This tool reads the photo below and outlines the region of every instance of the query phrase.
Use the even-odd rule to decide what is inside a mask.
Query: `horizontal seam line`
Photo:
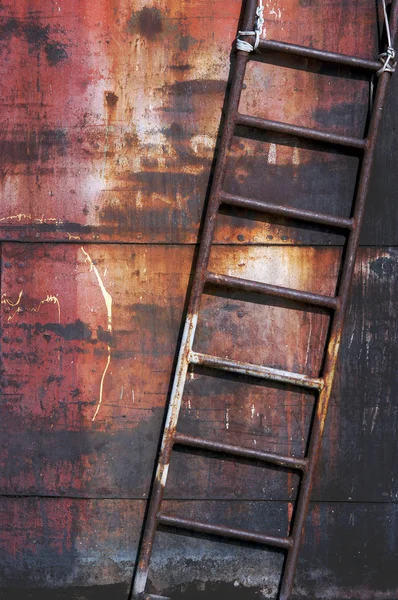
[[[45,240],[37,239],[33,240],[9,239],[2,239],[0,236],[0,244],[40,244],[89,245],[105,245],[146,246],[195,247],[201,244],[198,242],[151,242],[129,241],[83,240],[85,239],[77,240]],[[311,243],[269,243],[265,242],[261,243],[257,242],[247,243],[213,242],[211,246],[228,247],[287,247],[310,248],[314,247],[327,248],[344,248],[344,243],[339,244]],[[358,248],[398,248],[398,243],[387,243],[381,244],[375,243],[373,244],[360,244]]]
[[[61,496],[54,495],[4,494],[0,494],[0,498],[12,498],[17,499],[28,498],[49,499],[66,500],[70,499],[87,501],[94,500],[129,501],[138,501],[147,502],[149,497],[126,497],[78,496],[65,495]],[[237,503],[242,502],[259,503],[263,504],[272,503],[278,503],[282,504],[287,503],[294,503],[295,499],[260,499],[212,498],[173,498],[165,498],[162,502],[232,502]],[[324,500],[314,499],[309,502],[312,504],[347,504],[351,505],[355,504],[398,505],[398,500],[375,501],[369,500]]]

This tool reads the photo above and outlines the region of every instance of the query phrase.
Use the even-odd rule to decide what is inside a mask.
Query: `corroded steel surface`
[[[7,586],[89,586],[122,583],[114,598],[126,600],[140,532],[194,252],[183,244],[196,242],[218,132],[229,67],[228,59],[242,0],[146,1],[17,0],[0,5],[1,102],[0,183],[1,294],[0,517],[1,594]],[[384,246],[361,249],[335,390],[332,398],[298,577],[298,589],[310,597],[390,600],[398,595],[396,573],[396,451],[397,411],[395,373],[397,252],[397,218],[395,196],[398,183],[392,149],[396,124],[396,85],[393,81],[378,151],[363,242]],[[312,393],[247,379],[214,378],[208,370],[196,368],[189,374],[180,425],[188,435],[302,459],[313,406]],[[198,454],[189,458],[181,450],[172,458],[167,504],[172,514],[261,532],[265,522],[270,535],[287,535],[299,476],[272,469],[266,475],[256,466]],[[340,251],[321,244],[341,244],[342,236],[303,225],[290,227],[283,215],[254,221],[254,212],[225,206],[217,224],[216,240],[225,246],[212,252],[210,267],[225,274],[332,296]],[[288,302],[251,306],[242,291],[204,298],[195,351],[317,375],[321,358],[313,351],[325,338],[329,319],[322,308],[309,315]],[[322,152],[305,145],[289,146],[273,138],[236,138],[231,151],[228,193],[270,202],[348,217],[346,207],[354,188],[355,157]],[[309,60],[301,71],[292,70],[299,63],[279,60],[278,64],[250,62],[240,112],[351,135],[362,135],[369,89],[360,73],[353,81],[350,68],[328,70]],[[274,597],[282,556],[161,532],[149,580],[155,592],[185,590],[188,598],[221,582],[232,599],[252,587],[265,598]],[[266,37],[374,59],[378,52],[373,1],[272,0],[266,3]]]
[[[2,422],[8,448],[3,453],[2,490],[11,493],[53,494],[61,491],[68,495],[145,495],[165,399],[192,256],[191,248],[135,247],[126,246],[94,246],[87,248],[112,299],[113,337],[106,337],[108,314],[99,284],[79,246],[7,245],[3,249]],[[376,431],[380,411],[389,422],[385,441],[377,439],[387,453],[394,425],[393,384],[393,311],[397,265],[396,251],[362,250],[356,276],[354,301],[347,333],[343,369],[351,400],[345,408],[351,414],[359,410],[367,436]],[[293,389],[285,409],[280,411],[284,390],[259,383],[255,386],[210,377],[208,373],[193,373],[189,381],[182,413],[190,431],[204,437],[231,433],[230,442],[255,448],[260,442],[264,450],[301,455],[312,397]],[[227,298],[208,297],[203,309],[204,327],[198,330],[196,350],[271,364],[278,368],[317,373],[320,360],[312,350],[326,333],[324,316],[276,306],[251,305],[238,296]],[[221,267],[235,264],[232,273],[275,282],[326,293],[332,291],[337,254],[336,249],[248,248],[244,258],[238,249],[218,249],[215,259]],[[338,452],[338,436],[344,435],[345,449],[339,460],[348,460],[351,431],[363,431],[353,417],[346,434],[339,429],[340,394],[331,415],[332,437],[325,456],[324,474],[328,484],[321,496],[326,499],[339,484],[331,476]],[[216,481],[203,479],[187,484],[184,494],[218,494]],[[382,499],[381,490],[367,490],[366,478],[358,479],[351,496],[357,499]],[[231,485],[230,494],[250,493],[251,497],[263,497],[261,482],[252,481],[245,492],[236,491],[244,484]],[[111,361],[104,380],[102,406],[93,422],[98,404],[102,378],[107,362],[109,341]],[[387,379],[362,379],[374,362]],[[365,453],[361,469],[370,461],[376,477],[378,460]],[[385,473],[384,485],[388,485],[387,499],[398,491]],[[359,374],[356,384],[347,377],[352,369]],[[355,352],[348,359],[348,344],[351,340]],[[241,335],[242,348],[236,348],[235,335]],[[380,395],[388,397],[390,402],[380,407]],[[381,298],[367,307],[367,297]],[[53,295],[59,303],[42,302]],[[290,262],[296,269],[286,271]],[[381,324],[376,327],[378,310]],[[267,390],[267,403],[261,398]]]
[[[137,549],[138,533],[144,510],[144,502],[127,500],[84,500],[10,498],[2,500],[0,514],[2,529],[1,546],[3,558],[1,568],[3,580],[13,575],[14,580],[35,582],[42,586],[45,572],[48,586],[70,586],[72,568],[74,585],[82,586],[75,595],[72,587],[60,597],[64,600],[85,598],[105,600],[111,594],[115,600],[127,600],[128,585],[114,589],[110,585],[98,590],[95,585],[127,581],[131,573],[131,561]],[[397,595],[395,567],[397,556],[393,551],[386,553],[378,541],[383,537],[391,546],[398,533],[393,505],[338,503],[312,504],[306,532],[302,568],[298,573],[298,583],[302,590],[315,589],[316,598],[351,600],[356,589],[356,598],[371,600],[375,593],[363,575],[369,574],[369,565],[378,564],[380,579],[377,594],[382,600],[389,600]],[[217,594],[211,594],[216,580],[232,600],[275,597],[278,573],[281,563],[281,555],[200,538],[190,539],[169,533],[160,535],[151,576],[153,589],[184,590],[187,597],[217,599]],[[185,513],[188,519],[208,514],[233,526],[237,525],[232,515],[238,508],[240,515],[240,526],[253,529],[266,521],[275,535],[288,533],[285,525],[288,506],[284,503],[225,501],[209,502],[168,502],[168,509]],[[57,598],[57,590],[38,591],[35,600]],[[336,584],[333,574],[341,570],[341,562],[351,564],[351,570],[341,574],[340,584]],[[9,600],[15,598],[16,590],[2,589],[2,594]],[[60,527],[64,533],[62,537],[53,535]],[[244,591],[251,587],[257,591],[256,595]],[[302,593],[296,596],[298,600],[309,598]],[[336,552],[330,552],[330,547],[336,548]],[[309,560],[315,548],[315,556]],[[124,526],[127,520],[131,527]]]
[[[147,590],[149,568],[157,530],[163,526],[243,540],[287,549],[277,598],[281,600],[289,600],[292,594],[295,575],[309,507],[335,375],[358,249],[380,124],[391,76],[395,71],[395,67],[377,70],[378,82],[368,81],[372,94],[367,125],[363,134],[353,137],[287,123],[243,114],[240,109],[242,92],[246,87],[245,80],[246,68],[263,32],[263,5],[255,0],[246,0],[241,25],[241,36],[249,36],[254,24],[256,40],[254,47],[237,39],[235,57],[232,65],[219,146],[206,210],[204,214],[203,227],[184,324],[161,441],[133,582],[132,597],[141,600]],[[249,376],[306,388],[317,388],[319,392],[315,399],[313,419],[306,442],[305,458],[307,462],[298,487],[291,523],[291,530],[287,538],[278,537],[230,528],[223,524],[208,524],[200,520],[188,520],[181,516],[164,513],[163,502],[172,455],[188,370],[193,365]],[[229,154],[237,127],[308,140],[312,143],[335,146],[341,151],[357,151],[359,161],[354,195],[348,207],[351,221],[340,263],[335,295],[331,297],[210,272],[208,267],[220,207],[223,203],[226,178],[229,168]],[[315,380],[307,376],[273,369],[261,364],[245,363],[216,355],[204,355],[193,351],[197,326],[201,319],[201,303],[207,284],[271,297],[305,304],[309,313],[314,306],[330,309],[328,331],[325,342],[315,350],[321,360],[318,376]],[[394,59],[395,51],[392,47],[395,42],[398,28],[398,1],[392,0],[389,18],[384,3],[385,25],[388,34],[384,44]],[[292,44],[286,52],[295,57],[303,53]],[[329,64],[329,54],[322,55],[322,64]],[[369,66],[372,78],[375,65]],[[346,57],[344,63],[356,61]],[[204,439],[205,444],[211,446],[211,442]],[[176,442],[181,445],[181,438]]]
[[[56,493],[117,496],[146,494],[159,424],[166,397],[193,253],[190,247],[24,244],[3,244],[2,271],[2,313],[3,319],[2,360],[3,422],[14,441],[6,454],[2,472],[2,489],[12,493]],[[203,303],[203,320],[198,331],[196,350],[238,359],[259,361],[275,367],[308,372],[314,376],[319,368],[319,358],[312,350],[326,334],[328,317],[321,312],[308,315],[297,307],[251,305],[238,295],[234,300],[208,296]],[[294,271],[281,269],[287,250],[276,248],[248,248],[244,254],[239,249],[215,248],[213,257],[222,272],[227,269],[230,273],[332,294],[338,250],[289,248],[290,259],[295,265]],[[308,268],[308,258],[317,263],[316,271]],[[297,345],[289,344],[292,333],[297,337]],[[242,346],[236,347],[236,336],[240,336]],[[273,347],[282,348],[278,355]]]
[[[103,403],[96,419],[92,421],[98,402],[102,374],[107,362],[109,339],[100,339],[107,326],[107,309],[98,281],[79,246],[9,245],[4,246],[3,297],[15,304],[23,290],[19,306],[2,305],[4,328],[2,380],[9,382],[2,395],[2,492],[8,494],[61,496],[59,500],[5,499],[0,500],[7,533],[1,537],[6,560],[3,566],[4,582],[9,582],[26,567],[27,581],[39,585],[95,583],[94,572],[99,583],[112,583],[130,578],[142,516],[142,501],[147,494],[192,256],[190,247],[85,246],[112,299],[113,328],[110,365],[105,379]],[[374,550],[362,548],[374,529],[374,518],[380,519],[380,530],[375,545],[383,559],[386,579],[379,589],[394,585],[388,567],[396,549],[393,529],[394,505],[389,504],[398,491],[390,475],[396,456],[394,445],[397,423],[394,375],[395,332],[394,319],[398,264],[396,250],[363,249],[359,257],[337,388],[331,407],[314,499],[338,502],[326,515],[327,504],[313,510],[306,533],[301,580],[311,590],[311,568],[306,557],[319,547],[318,567],[326,570],[322,579],[330,588],[340,570],[329,554],[331,547],[341,552],[336,531],[363,531],[350,550],[355,557],[355,571],[341,576],[347,588],[363,589],[362,578]],[[313,397],[292,389],[286,400],[286,388],[214,378],[209,372],[192,372],[183,404],[181,428],[193,435],[276,453],[303,456]],[[266,521],[275,535],[288,523],[298,478],[275,471],[260,474],[259,467],[199,456],[189,458],[179,451],[171,463],[169,497],[210,499],[208,516],[215,521],[225,515],[232,526],[258,527]],[[250,325],[259,311],[237,296],[204,307],[206,319],[218,333],[217,345],[223,355],[234,349],[234,332],[246,332],[242,346],[251,345],[253,359],[273,360],[276,366],[317,371],[311,340],[318,345],[323,323],[301,311],[270,306],[256,329]],[[216,249],[215,261],[222,266],[235,265],[230,274],[252,277],[325,293],[332,293],[337,249],[249,248],[242,258],[240,248]],[[168,552],[162,544],[151,577],[161,591],[169,560],[179,568],[166,576],[171,588],[200,578],[207,569],[203,551],[214,564],[209,581],[238,581],[241,586],[262,585],[262,577],[270,577],[270,591],[276,583],[278,564],[273,557],[257,556],[254,580],[245,580],[248,563],[243,550],[209,550],[214,542],[183,543],[174,536]],[[255,517],[244,522],[246,501],[268,500],[280,501],[279,516]],[[199,348],[205,349],[213,332],[205,327],[198,335]],[[241,509],[234,504],[224,513],[218,502],[225,499],[244,502]],[[188,504],[185,510],[188,518],[203,516],[199,504],[196,511]],[[62,500],[62,496],[96,497],[97,501]],[[48,296],[57,296],[61,309],[61,327],[57,304],[43,301]],[[95,566],[90,576],[84,559],[88,555]],[[353,452],[353,440],[360,441],[361,454]],[[13,534],[15,547],[11,559],[8,543]],[[335,597],[348,597],[339,583]],[[17,515],[10,520],[10,501]],[[75,310],[72,295],[80,300]],[[129,497],[129,504],[116,499]],[[191,557],[186,565],[180,557]],[[380,470],[380,456],[386,468]],[[76,326],[76,313],[82,322]]]
[[[7,239],[161,242],[194,242],[197,238],[198,225],[206,192],[228,72],[228,58],[241,6],[241,0],[221,4],[209,0],[194,2],[164,0],[148,5],[143,2],[106,0],[64,1],[36,0],[30,3],[20,0],[0,7],[2,74],[0,85],[3,108],[1,119],[1,192],[8,201],[0,206],[0,235]],[[342,132],[349,129],[352,135],[363,132],[369,88],[361,75],[351,81],[351,71],[344,67],[337,79],[310,61],[309,72],[253,62],[249,65],[247,87],[242,98],[242,112],[293,123],[299,116],[299,124]],[[288,147],[268,140],[265,146],[254,141],[236,139],[230,185],[231,191],[251,190],[256,198],[263,193],[255,184],[265,159],[268,164],[266,187],[275,202],[288,202],[288,195],[304,205],[310,193],[319,211],[331,205],[340,214],[348,197],[353,168],[352,161],[298,147]],[[374,3],[367,1],[322,3],[322,17],[317,2],[271,1],[265,13],[267,37],[284,40],[373,59],[378,50]],[[219,242],[321,242],[319,235],[294,231],[282,222],[257,225],[249,219],[240,223],[238,234],[225,223],[218,233]],[[388,218],[376,229],[371,227],[367,238],[373,242],[384,231],[383,244],[396,241]],[[287,190],[285,182],[294,173],[294,182]],[[324,186],[326,172],[333,186]]]

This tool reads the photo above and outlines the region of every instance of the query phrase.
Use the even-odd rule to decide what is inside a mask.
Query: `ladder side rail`
[[[234,133],[236,118],[245,76],[247,62],[249,58],[247,52],[237,51],[236,62],[223,126],[223,130],[204,225],[186,319],[167,412],[156,473],[150,494],[149,504],[132,591],[133,597],[138,597],[144,592],[148,575],[150,559],[157,527],[159,510],[163,498],[174,441],[173,437],[176,429],[189,362],[189,355],[192,347],[196,329],[199,308],[205,282],[205,275],[209,259],[220,201],[220,194],[225,175],[228,153]],[[243,21],[243,28],[249,29],[254,21],[257,4],[257,0],[248,0]]]
[[[348,305],[358,246],[365,205],[369,187],[369,182],[374,159],[377,136],[384,106],[391,73],[383,72],[380,76],[377,87],[375,100],[368,131],[366,147],[361,165],[356,196],[354,203],[354,212],[353,217],[355,225],[349,235],[342,267],[342,272],[339,290],[340,306],[333,316],[327,346],[326,358],[322,375],[325,382],[324,388],[319,394],[315,419],[310,433],[309,448],[307,457],[308,463],[308,470],[304,473],[298,498],[295,518],[292,531],[292,535],[294,542],[292,549],[288,552],[284,569],[279,600],[288,600],[292,590],[299,552],[312,489],[316,466],[320,451],[323,433],[341,341],[345,315]],[[391,21],[392,38],[396,37],[398,22],[398,0],[394,0],[391,12]]]

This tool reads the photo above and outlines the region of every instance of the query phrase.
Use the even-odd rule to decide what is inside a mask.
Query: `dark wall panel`
[[[144,501],[1,498],[0,507],[2,560],[1,564],[2,594],[7,600],[17,593],[29,597],[29,588],[55,586],[61,589],[40,593],[40,597],[85,599],[110,597],[120,600],[126,600],[136,553],[144,506]],[[397,557],[397,529],[394,507],[389,505],[346,503],[312,504],[310,508],[302,553],[298,569],[297,584],[292,600],[303,600],[309,597],[321,600],[391,600],[398,597],[395,573]],[[174,598],[216,598],[224,595],[237,600],[248,600],[274,598],[282,561],[282,554],[267,550],[224,542],[213,538],[191,537],[161,531],[156,544],[149,586],[153,591],[172,592]],[[265,524],[276,534],[287,530],[292,505],[281,503],[225,501],[215,502],[168,502],[167,511],[219,522],[261,530]],[[17,592],[11,589],[12,585],[26,588]],[[349,569],[342,570],[341,564],[350,564]],[[82,586],[74,592],[73,586]]]

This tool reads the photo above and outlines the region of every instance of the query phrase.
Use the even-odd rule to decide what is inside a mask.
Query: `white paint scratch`
[[[19,305],[21,301],[23,294],[23,290],[21,290],[18,297],[16,301],[14,302],[9,298],[8,298],[6,293],[2,294],[1,299],[1,304],[4,304],[11,307],[18,307],[13,313],[12,315],[9,315],[7,320],[10,321],[15,317],[15,315],[21,312],[21,308]]]
[[[295,167],[300,165],[300,155],[299,150],[297,146],[296,145],[293,149],[292,161]]]
[[[312,336],[312,330],[313,322],[312,315],[310,312],[309,316],[310,326],[307,345],[305,362],[307,371],[311,370],[310,369],[310,358],[311,354],[310,352],[311,348]]]
[[[19,294],[18,299],[14,302],[9,298],[8,298],[6,293],[3,293],[1,297],[1,304],[5,304],[9,306],[14,307],[19,305],[23,294],[23,290],[21,290]]]
[[[90,266],[90,271],[94,271],[102,294],[103,296],[107,311],[107,329],[109,333],[112,333],[112,298],[106,289],[98,270],[94,264],[89,254],[81,246],[81,249],[85,256],[85,262],[88,262]],[[108,343],[107,349],[108,353],[107,360],[101,379],[100,385],[99,398],[95,412],[92,421],[96,419],[102,403],[103,397],[104,382],[111,360],[111,349]]]
[[[38,312],[43,304],[48,303],[52,303],[57,305],[58,309],[58,322],[61,323],[61,310],[60,303],[57,296],[47,295],[46,299],[41,300],[36,308],[29,309],[31,313],[32,312]]]
[[[165,487],[167,479],[169,467],[169,464],[168,464],[164,466],[163,471],[161,477],[160,484],[161,482],[162,487]]]
[[[268,163],[271,164],[276,165],[277,159],[277,150],[276,145],[275,143],[271,143],[269,148],[268,159]]]
[[[355,333],[356,323],[355,321],[354,324],[354,325],[352,333],[350,339],[348,347],[350,350],[351,348],[353,341]]]
[[[371,433],[372,435],[375,426],[377,417],[379,412],[379,407],[377,404],[373,412],[373,414],[371,426]]]
[[[20,213],[14,215],[9,215],[5,217],[0,218],[0,222],[8,221],[13,220],[21,221],[25,219],[39,223],[44,223],[51,222],[59,224],[63,224],[63,221],[55,218],[47,218],[43,215],[40,217],[35,217],[30,214]]]
[[[281,20],[282,14],[281,10],[279,7],[274,5],[276,3],[269,1],[271,0],[267,0],[266,3],[266,8],[268,8],[270,17],[271,16],[275,16],[276,20]]]
[[[24,292],[21,290],[17,299],[15,302],[10,299],[5,292],[1,297],[1,303],[11,307],[19,307],[13,313],[12,315],[9,315],[7,320],[10,321],[18,314],[24,310],[28,310],[30,312],[38,312],[43,304],[48,303],[52,303],[57,305],[58,309],[58,322],[61,323],[61,309],[59,301],[57,296],[52,295],[48,295],[42,300],[39,303],[36,307],[30,308],[22,308],[20,305]]]

